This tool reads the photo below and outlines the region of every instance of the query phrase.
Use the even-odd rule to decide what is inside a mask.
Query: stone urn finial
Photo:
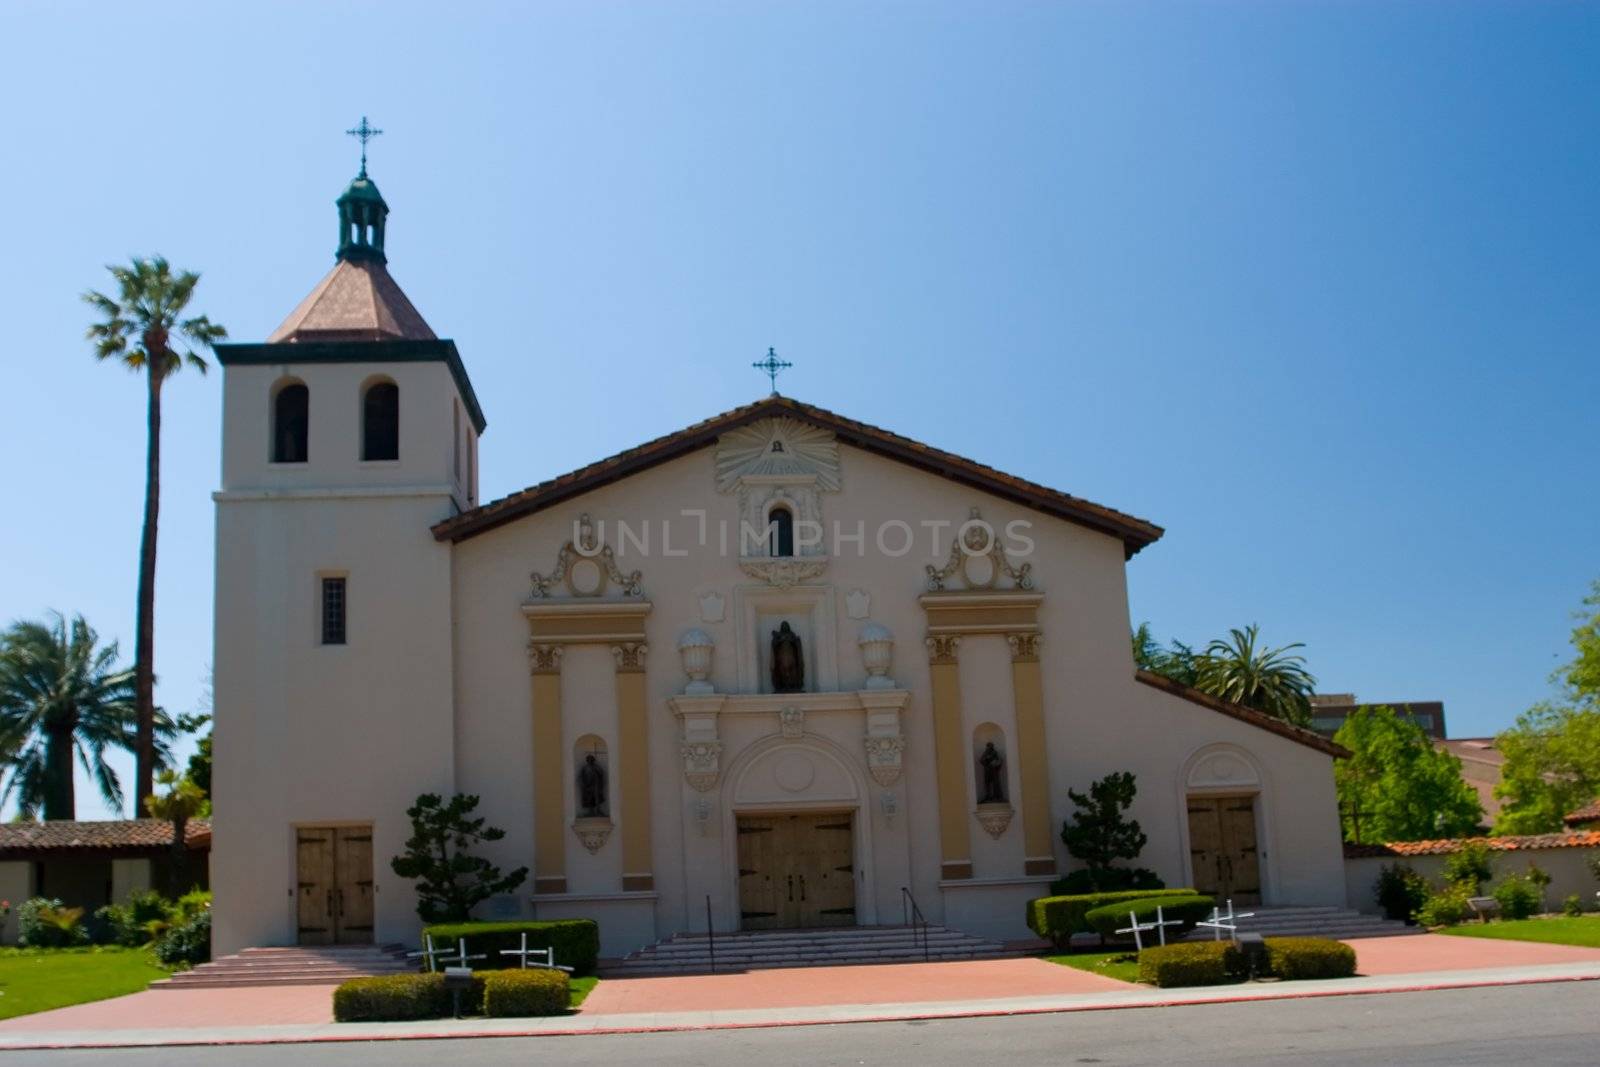
[[[893,634],[884,626],[875,622],[866,622],[859,631],[858,643],[867,675],[865,689],[896,689],[896,683],[888,674],[892,664]]]
[[[688,695],[706,695],[714,693],[714,687],[708,680],[711,669],[714,647],[714,639],[703,630],[695,628],[687,631],[679,638],[678,649],[684,671],[689,680],[683,692]]]

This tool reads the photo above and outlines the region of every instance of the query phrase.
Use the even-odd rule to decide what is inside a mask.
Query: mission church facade
[[[437,336],[386,271],[386,205],[364,167],[340,200],[337,265],[265,343],[218,346],[225,371],[222,482],[217,499],[215,818],[212,865],[217,953],[252,945],[417,941],[415,896],[389,866],[410,832],[405,810],[421,792],[472,793],[504,838],[481,849],[504,868],[531,868],[523,889],[483,904],[478,918],[591,917],[600,923],[603,954],[614,957],[679,932],[718,930],[898,923],[906,890],[930,920],[989,937],[1024,937],[1023,904],[1074,865],[1058,838],[1072,789],[1119,770],[1138,776],[1133,812],[1150,838],[1136,865],[1242,902],[1343,905],[1344,881],[1329,741],[1137,671],[1131,658],[1125,563],[1162,534],[1159,527],[777,393],[499,500],[479,503],[477,454],[486,419],[454,344]]]

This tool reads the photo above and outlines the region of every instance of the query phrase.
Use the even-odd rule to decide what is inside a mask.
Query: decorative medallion
[[[788,739],[797,739],[802,737],[804,733],[804,710],[796,706],[787,706],[779,711],[778,716],[782,736]]]
[[[799,793],[810,787],[815,778],[816,768],[810,758],[803,754],[797,752],[783,755],[775,765],[773,771],[774,779],[781,789],[789,793]]]
[[[1011,564],[993,527],[982,519],[978,507],[970,508],[969,519],[958,528],[946,564],[939,569],[930,564],[925,567],[930,591],[944,591],[948,581],[959,578],[963,588],[971,590],[990,590],[998,588],[1001,578],[1009,579],[1012,588],[1019,590],[1032,590],[1031,563],[1023,563],[1019,568]]]
[[[870,735],[864,738],[864,744],[869,773],[880,786],[888,786],[897,781],[901,773],[906,742],[902,735],[876,736]]]
[[[983,829],[991,838],[998,839],[1006,832],[1013,817],[1013,808],[1008,804],[980,804],[975,811],[975,816]]]
[[[535,571],[530,576],[532,585],[530,599],[548,598],[558,586],[564,588],[569,597],[601,597],[613,583],[620,588],[620,595],[627,597],[639,597],[643,595],[640,570],[624,574],[617,565],[612,548],[599,542],[590,516],[586,513],[580,516],[575,539],[568,542],[559,550],[555,566],[548,576]]]
[[[612,831],[613,825],[609,818],[601,817],[580,817],[573,822],[572,829],[585,849],[591,854],[596,854],[604,846]]]
[[[680,754],[683,760],[685,780],[691,787],[700,792],[709,792],[717,783],[719,772],[719,759],[723,744],[718,741],[683,742],[680,746]]]

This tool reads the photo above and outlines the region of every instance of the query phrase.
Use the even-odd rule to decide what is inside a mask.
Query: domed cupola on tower
[[[388,207],[376,185],[369,177],[364,166],[336,202],[339,210],[340,233],[337,258],[341,260],[374,260],[380,263],[387,263],[383,249],[385,222],[388,212]]]

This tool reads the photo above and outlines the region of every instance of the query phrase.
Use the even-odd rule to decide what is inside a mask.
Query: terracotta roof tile
[[[373,261],[340,260],[268,339],[268,343],[314,341],[436,340],[436,336],[381,263]]]
[[[845,443],[916,466],[1033,508],[1122,539],[1127,557],[1158,539],[1164,531],[1155,524],[1009,474],[894,433],[796,400],[774,395],[699,422],[636,447],[444,520],[432,528],[437,540],[459,541],[712,444],[723,433],[766,417],[781,415],[795,417],[832,431]]]
[[[1345,844],[1344,853],[1347,858],[1380,857],[1396,857],[1449,854],[1458,851],[1466,842],[1480,843],[1493,851],[1514,851],[1562,848],[1600,848],[1600,830],[1533,835],[1448,839],[1380,844]]]
[[[147,819],[103,821],[79,821],[57,820],[0,824],[0,851],[80,849],[84,850],[168,847],[172,844],[172,824],[167,820]],[[209,847],[211,836],[210,820],[195,819],[188,822],[185,836],[186,844],[191,849]]]
[[[1590,803],[1564,816],[1563,821],[1566,825],[1574,827],[1584,823],[1593,822],[1600,822],[1600,797]]]
[[[1312,730],[1293,725],[1256,710],[1221,699],[1153,672],[1139,670],[1134,674],[1137,680],[1154,688],[1160,689],[1187,701],[1226,715],[1338,758],[1348,758],[1351,752]]]

